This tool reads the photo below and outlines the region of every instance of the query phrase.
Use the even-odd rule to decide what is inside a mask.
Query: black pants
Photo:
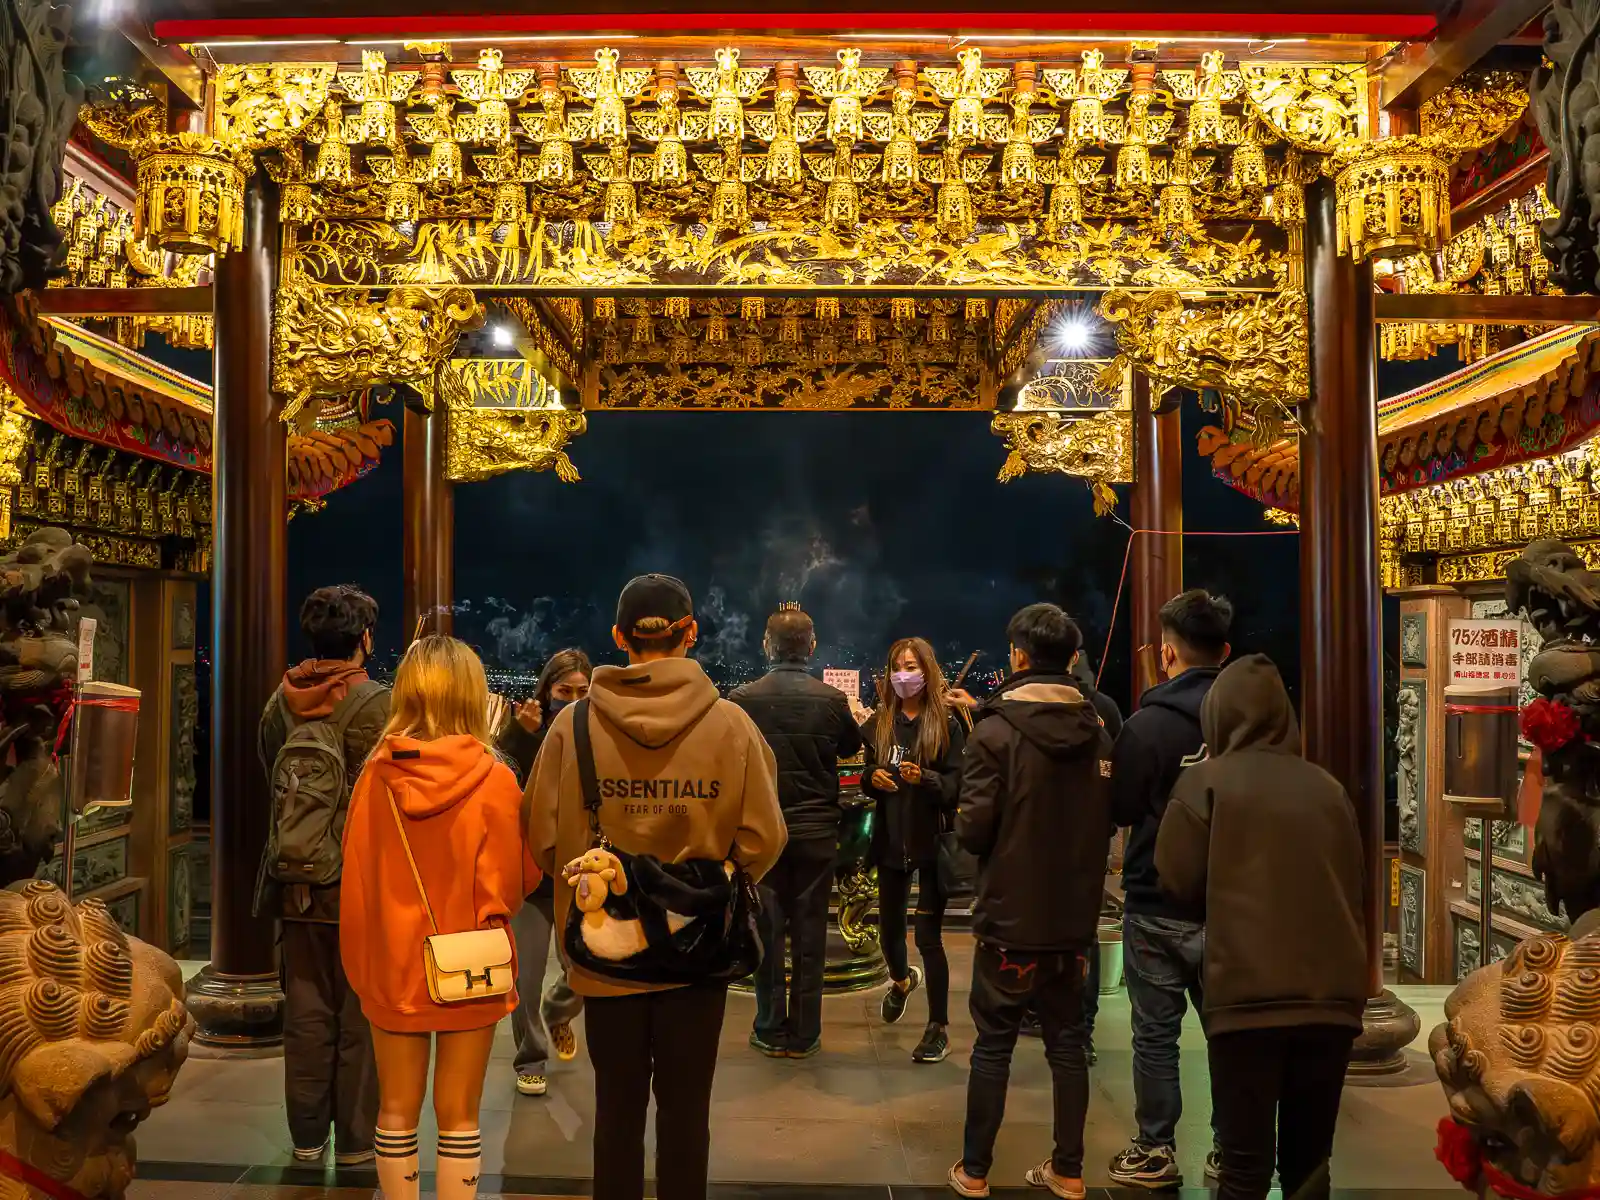
[[[918,901],[913,923],[914,939],[924,965],[930,1022],[948,1026],[949,965],[942,939],[942,925],[947,899],[940,886],[937,866],[931,862],[904,870],[880,866],[878,872],[880,941],[892,978],[899,983],[909,976],[906,945],[906,915],[913,873],[918,877]]]
[[[1082,1177],[1084,1152],[1083,1133],[1090,1098],[1082,1001],[1086,965],[1080,952],[1039,955],[1010,954],[980,943],[975,952],[970,1007],[976,1030],[969,1075],[963,1157],[964,1171],[973,1178],[986,1178],[992,1164],[995,1140],[1003,1121],[1012,1056],[1024,1016],[1031,1007],[1038,1013],[1052,1079],[1054,1139],[1052,1170],[1065,1179]]]
[[[378,1106],[378,1089],[370,1028],[343,970],[337,924],[287,920],[282,923],[282,957],[285,997],[283,1046],[287,1119],[295,1148],[310,1150],[324,1145],[333,1126],[336,1153],[343,1155],[371,1150]]]
[[[1222,1153],[1220,1200],[1262,1200],[1270,1190],[1276,1164],[1285,1200],[1312,1200],[1329,1195],[1328,1167],[1354,1031],[1343,1027],[1305,1026],[1244,1031],[1213,1036],[1208,1043],[1215,1125]]]
[[[645,1175],[644,1140],[648,1105],[653,1090],[657,1107],[656,1199],[661,1200],[705,1200],[708,1180],[710,1102],[727,994],[726,986],[707,986],[652,992],[618,997],[588,998],[585,1002],[586,1043],[595,1074],[596,1111],[593,1144],[593,1200],[643,1200]]]
[[[809,839],[789,842],[777,864],[761,882],[763,905],[762,932],[765,954],[756,978],[757,1011],[753,1030],[764,1042],[786,1048],[807,1049],[820,1040],[829,901],[834,874],[836,839]],[[785,974],[785,942],[787,937],[791,967],[786,987]]]

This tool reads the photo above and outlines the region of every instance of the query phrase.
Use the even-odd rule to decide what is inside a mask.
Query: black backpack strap
[[[573,722],[575,754],[577,759],[584,808],[588,814],[592,832],[598,844],[603,844],[604,838],[600,828],[598,815],[601,803],[593,748],[590,736],[589,700],[585,697],[574,704]]]

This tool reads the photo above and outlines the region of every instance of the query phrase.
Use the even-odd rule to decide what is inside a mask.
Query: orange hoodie
[[[342,660],[326,660],[306,659],[285,673],[281,687],[286,707],[302,722],[329,716],[350,689],[366,681],[369,677],[365,667]]]
[[[391,792],[405,820],[406,835],[441,934],[463,932],[508,922],[541,877],[524,847],[520,824],[521,795],[514,776],[484,745],[466,734],[425,741],[391,735],[380,744],[355,784],[345,828],[340,930],[341,957],[350,983],[372,1025],[389,1032],[448,1032],[492,1026],[515,1008],[516,994],[445,1006],[431,1001],[424,972],[423,943],[433,932],[406,857],[389,801]]]

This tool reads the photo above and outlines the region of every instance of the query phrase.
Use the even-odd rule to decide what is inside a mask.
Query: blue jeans
[[[1205,928],[1200,923],[1131,913],[1125,914],[1123,946],[1125,977],[1132,1010],[1133,1066],[1138,1142],[1148,1146],[1175,1146],[1176,1126],[1183,1110],[1179,1076],[1179,1040],[1188,1000],[1201,1009]]]

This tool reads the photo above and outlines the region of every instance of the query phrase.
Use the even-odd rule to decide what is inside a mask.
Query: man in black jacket
[[[750,1045],[769,1057],[806,1058],[820,1050],[822,999],[828,913],[840,818],[837,760],[858,754],[863,742],[844,693],[810,676],[807,666],[816,646],[813,622],[798,606],[781,609],[768,620],[764,645],[773,667],[764,678],[736,689],[729,698],[748,713],[771,747],[777,760],[779,800],[790,837],[781,858],[762,882],[764,959],[757,976],[757,1012]],[[789,940],[793,975],[785,995],[785,934]]]
[[[1179,1079],[1179,1041],[1188,999],[1199,1005],[1205,938],[1205,904],[1176,899],[1164,889],[1154,859],[1156,836],[1172,790],[1186,766],[1205,757],[1199,708],[1228,654],[1232,607],[1227,600],[1197,589],[1173,597],[1159,612],[1162,631],[1161,664],[1168,681],[1148,690],[1116,741],[1112,812],[1116,825],[1130,829],[1124,859],[1124,970],[1132,1012],[1135,1108],[1139,1131],[1131,1146],[1114,1157],[1109,1174],[1118,1184],[1159,1188],[1178,1187],[1183,1181],[1176,1160],[1175,1135],[1183,1104]],[[1215,1151],[1207,1161],[1207,1174],[1215,1174]]]
[[[970,1005],[977,1034],[971,1056],[963,1160],[950,1170],[949,1183],[960,1195],[986,1196],[995,1140],[1002,1120],[1012,1055],[1024,1016],[1031,1005],[1039,1015],[1054,1086],[1054,1146],[1051,1158],[1028,1173],[1028,1183],[1065,1196],[1083,1192],[1083,1134],[1089,1092],[1081,996],[1102,898],[1110,819],[1111,740],[1093,706],[1071,678],[1070,665],[1082,642],[1078,627],[1055,605],[1035,604],[1020,611],[1009,624],[1012,676],[982,708],[968,743],[956,826],[961,842],[981,861],[971,927],[977,940]]]
[[[1335,779],[1301,757],[1296,718],[1277,669],[1264,655],[1241,659],[1219,674],[1202,707],[1202,723],[1210,758],[1182,774],[1161,823],[1154,857],[1164,885],[1173,896],[1205,908],[1207,923],[1203,1011],[1209,1051],[1215,1122],[1222,1149],[1220,1192],[1221,1200],[1265,1200],[1276,1164],[1284,1196],[1324,1196],[1345,1071],[1369,990],[1363,908],[1361,839],[1348,795]]]

